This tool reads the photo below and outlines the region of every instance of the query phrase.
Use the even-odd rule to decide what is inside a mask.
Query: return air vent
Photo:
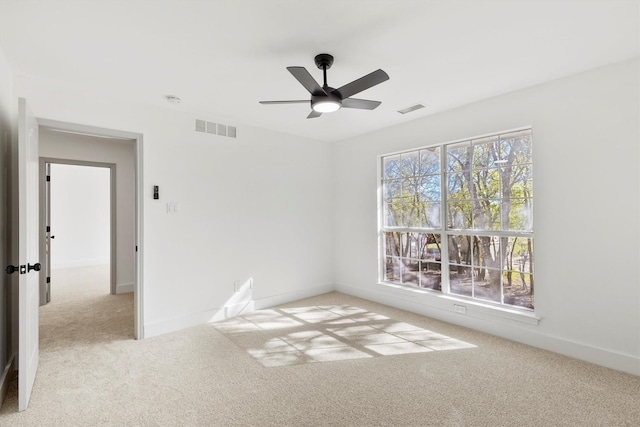
[[[236,127],[218,123],[203,120],[195,119],[195,130],[198,132],[206,133],[219,136],[223,136],[233,138],[237,138],[237,131]]]
[[[425,105],[419,103],[412,106],[399,110],[398,109],[398,113],[402,114],[406,114],[420,109],[425,108]]]

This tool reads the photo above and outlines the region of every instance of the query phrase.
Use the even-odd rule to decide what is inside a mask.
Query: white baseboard
[[[228,303],[221,307],[179,317],[159,321],[144,325],[145,338],[148,338],[208,323],[222,320],[243,314],[250,313],[254,311],[330,292],[334,290],[333,285],[327,285],[314,287],[292,292],[262,298],[255,300],[252,297],[252,287],[249,285],[243,287],[240,292],[235,293]]]
[[[128,284],[117,284],[116,287],[116,294],[130,293],[134,291],[134,285],[135,284],[132,283]]]
[[[0,378],[0,407],[2,404],[6,396],[8,389],[9,385],[13,378],[13,372],[15,372],[14,361],[16,360],[14,355],[12,355],[4,369]]]
[[[312,287],[297,291],[256,299],[254,301],[256,310],[272,307],[282,304],[323,294],[330,292],[335,291],[334,285],[324,285],[320,286]]]
[[[469,328],[514,341],[606,367],[636,375],[640,375],[640,357],[599,348],[553,336],[543,334],[522,326],[519,321],[502,318],[488,319],[485,315],[475,316],[469,312],[464,316],[451,310],[445,305],[427,305],[418,298],[411,296],[403,296],[396,292],[389,292],[374,286],[369,289],[341,284],[335,286],[336,291],[429,317],[449,323]]]

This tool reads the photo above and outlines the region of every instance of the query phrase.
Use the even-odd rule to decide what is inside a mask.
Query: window
[[[531,129],[517,131],[420,149],[382,157],[382,171],[381,266],[381,280],[385,282],[429,289],[451,295],[474,299],[495,304],[532,310],[534,306],[533,235],[532,136]]]

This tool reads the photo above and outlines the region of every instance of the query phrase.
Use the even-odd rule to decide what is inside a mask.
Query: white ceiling
[[[37,76],[124,99],[186,111],[202,118],[256,126],[325,141],[341,140],[535,84],[639,56],[639,0],[516,0],[478,1],[433,0],[220,0],[216,1],[116,0],[0,0],[0,44],[14,73]],[[328,73],[329,85],[337,88],[380,67],[390,75],[390,80],[355,96],[382,101],[382,105],[373,111],[344,109],[315,119],[305,119],[310,110],[306,105],[259,105],[258,100],[307,99],[309,93],[286,71],[286,66],[305,66],[320,83],[323,73],[314,66],[314,55],[325,52],[334,55],[336,61]],[[404,116],[395,111],[419,102],[428,107]],[[164,97],[171,94],[184,100],[178,107],[167,103]]]

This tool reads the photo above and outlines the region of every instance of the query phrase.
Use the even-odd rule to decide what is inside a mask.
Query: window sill
[[[409,299],[414,302],[416,297],[421,298],[425,304],[431,307],[455,313],[459,315],[489,320],[504,319],[537,326],[541,319],[533,312],[496,306],[469,299],[457,297],[453,295],[446,295],[436,291],[382,282],[378,282],[378,286],[380,286],[398,293],[402,294],[403,299]]]

